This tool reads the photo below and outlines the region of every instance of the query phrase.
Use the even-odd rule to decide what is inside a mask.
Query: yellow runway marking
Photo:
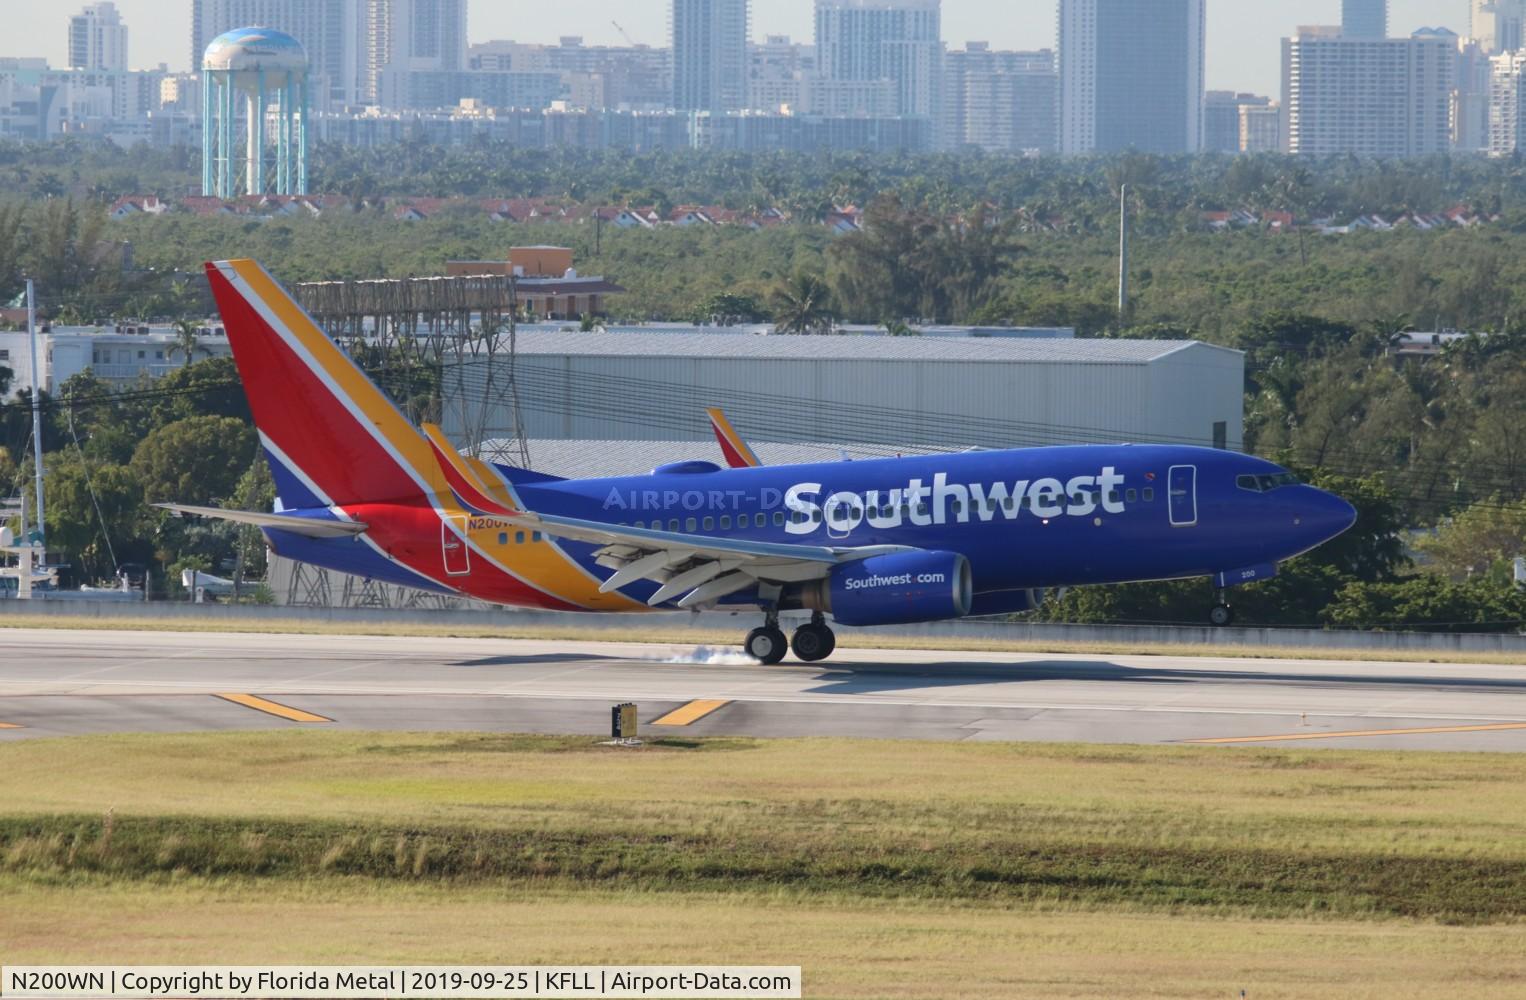
[[[311,723],[326,723],[334,721],[325,717],[276,703],[250,694],[220,693],[216,697],[262,712],[296,722]]]
[[[1378,736],[1463,733],[1526,729],[1526,723],[1511,723],[1429,727],[1356,731],[1328,732],[1317,732],[1263,736],[1208,738],[1184,740],[1183,743],[1208,744],[1223,744]]]
[[[654,721],[652,725],[687,726],[710,714],[728,704],[729,700],[694,700],[682,706]]]

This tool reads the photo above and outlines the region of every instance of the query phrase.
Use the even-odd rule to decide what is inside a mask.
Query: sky
[[[1298,25],[1339,23],[1340,0],[1208,0],[1207,87],[1279,95],[1280,39]],[[588,44],[624,44],[612,21],[617,20],[637,43],[665,45],[667,0],[559,0],[549,5],[542,0],[470,0],[469,36],[473,42],[507,38],[523,42],[554,42],[561,35],[582,35]],[[943,0],[943,37],[950,47],[961,47],[966,40],[986,40],[995,48],[1043,48],[1055,44],[1055,0]],[[162,62],[179,71],[187,68],[190,28],[190,0],[115,0],[128,26],[132,66],[149,68]],[[0,56],[46,56],[53,66],[64,66],[67,16],[81,6],[84,0],[69,0],[56,4],[17,0],[0,0]],[[1464,35],[1467,29],[1468,0],[1390,0],[1390,32],[1403,35],[1423,26],[1444,26]],[[813,0],[752,0],[753,35],[787,34],[803,42],[811,38]]]

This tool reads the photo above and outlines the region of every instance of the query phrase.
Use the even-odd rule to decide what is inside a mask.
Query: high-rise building
[[[1515,52],[1497,55],[1491,59],[1491,90],[1488,105],[1488,126],[1487,149],[1490,154],[1498,156],[1511,155],[1524,148],[1523,141],[1526,137],[1526,96],[1526,52]]]
[[[1203,117],[1206,0],[1059,0],[1059,60],[1061,152],[1069,154],[1126,150],[1161,153],[1197,152],[1203,144]]]
[[[411,72],[452,73],[468,68],[467,48],[467,0],[358,0],[364,7],[358,12],[359,34],[359,101],[378,103],[382,93],[381,77],[384,72],[403,74]]]
[[[125,71],[128,67],[128,30],[113,2],[101,2],[85,6],[82,11],[69,19],[68,34],[68,64],[71,69],[118,71]]]
[[[1204,133],[1203,152],[1235,153],[1246,151],[1242,139],[1243,110],[1248,107],[1266,107],[1274,104],[1270,98],[1249,93],[1238,93],[1231,91],[1207,91],[1204,104]]]
[[[747,43],[750,24],[749,0],[671,0],[671,41],[673,57],[673,107],[678,110],[710,112],[716,114],[743,109],[746,105],[746,89],[748,62]]]
[[[940,112],[942,77],[941,0],[815,0],[815,38],[820,74],[833,81],[891,81],[896,95],[896,113],[904,116],[932,118]]]
[[[1456,74],[1451,109],[1453,149],[1464,152],[1478,152],[1490,148],[1490,103],[1493,86],[1491,57],[1485,53],[1482,45],[1474,39],[1459,41]]]
[[[192,0],[191,66],[200,67],[204,51],[214,38],[238,28],[255,26],[272,28],[294,37],[303,47],[310,61],[310,77],[315,91],[314,107],[337,106],[361,101],[361,32],[365,0]]]
[[[1292,154],[1317,155],[1345,153],[1378,157],[1404,157],[1446,152],[1451,143],[1451,105],[1457,59],[1457,35],[1443,29],[1426,30],[1404,39],[1345,38],[1337,27],[1302,27],[1295,37],[1283,39],[1283,98],[1287,116],[1287,147]]]
[[[763,43],[748,45],[747,106],[751,109],[777,113],[786,108],[798,112],[802,111],[808,84],[816,75],[816,55],[814,46],[793,43],[787,35],[770,35]]]
[[[672,87],[671,50],[643,45],[625,47],[584,45],[582,36],[562,36],[557,45],[531,44],[500,39],[471,45],[468,54],[470,71],[560,72],[575,106],[598,109],[661,110],[671,107]],[[588,95],[585,99],[577,96],[580,91]]]
[[[1523,47],[1523,26],[1526,22],[1526,0],[1470,0],[1470,19],[1469,36],[1478,42],[1486,55],[1517,51]]]
[[[1240,150],[1245,153],[1280,152],[1284,148],[1282,107],[1278,102],[1272,101],[1264,105],[1252,104],[1243,104],[1239,106],[1240,120]]]
[[[948,150],[971,145],[991,152],[1050,153],[1056,149],[1058,134],[1056,108],[1058,82],[1052,50],[1028,51],[992,51],[985,42],[967,42],[965,49],[945,52],[941,145]]]
[[[1386,38],[1388,31],[1388,0],[1342,0],[1342,34],[1349,37],[1372,38]]]

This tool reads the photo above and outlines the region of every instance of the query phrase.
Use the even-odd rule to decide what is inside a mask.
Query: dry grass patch
[[[1521,996],[1526,973],[1521,926],[1445,927],[1409,922],[1268,921],[1056,909],[1036,910],[935,904],[778,900],[766,896],[428,887],[334,881],[307,888],[278,883],[243,885],[189,879],[173,885],[82,884],[64,888],[0,877],[7,917],[0,924],[0,950],[11,963],[251,963],[800,964],[808,996],[822,998],[1009,998],[1237,996],[1242,988],[1252,998],[1434,998]]]
[[[623,751],[568,737],[279,731],[275,732],[87,737],[0,745],[0,871],[61,881],[108,876],[131,880],[197,877],[273,878],[292,884],[336,878],[676,892],[786,893],[804,898],[964,900],[989,904],[1090,905],[1286,916],[1319,913],[1474,922],[1512,921],[1526,913],[1526,852],[1517,827],[1526,805],[1516,756],[1491,754],[830,740],[701,740]]]

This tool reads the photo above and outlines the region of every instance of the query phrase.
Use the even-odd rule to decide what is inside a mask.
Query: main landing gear
[[[770,611],[763,625],[749,632],[744,642],[744,648],[749,655],[766,665],[773,665],[782,661],[787,651],[792,649],[798,659],[804,662],[820,661],[831,655],[835,648],[835,635],[818,612],[811,621],[798,627],[788,643],[778,624],[777,612]]]
[[[797,658],[805,662],[815,662],[827,658],[835,650],[835,634],[825,623],[822,616],[818,611],[813,617],[811,621],[798,627],[792,636],[791,647]]]
[[[768,611],[764,625],[750,631],[744,641],[744,648],[749,655],[766,665],[773,665],[782,661],[788,649],[787,641],[783,632],[778,626],[777,611]]]

